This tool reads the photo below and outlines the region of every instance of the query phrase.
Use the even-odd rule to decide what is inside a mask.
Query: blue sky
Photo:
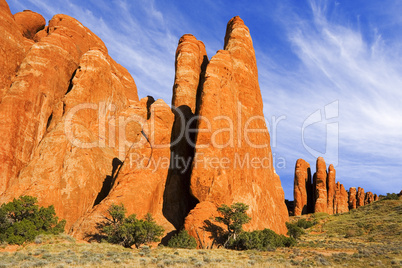
[[[106,44],[112,57],[129,70],[136,82],[140,98],[150,95],[170,103],[174,76],[174,56],[178,40],[183,34],[191,33],[204,42],[210,59],[223,46],[226,24],[233,16],[239,15],[249,28],[253,39],[259,71],[259,80],[264,102],[264,113],[270,128],[272,148],[276,162],[276,171],[280,175],[286,198],[293,200],[293,182],[294,166],[297,159],[302,158],[309,162],[314,173],[316,156],[322,155],[326,160],[328,165],[333,162],[337,171],[337,179],[347,188],[360,186],[375,193],[399,192],[402,188],[402,15],[402,2],[388,0],[380,1],[350,0],[328,1],[301,1],[297,0],[269,1],[208,1],[92,0],[83,1],[71,0],[8,0],[12,14],[27,9],[38,12],[48,20],[55,14],[62,13],[76,18],[100,37]]]

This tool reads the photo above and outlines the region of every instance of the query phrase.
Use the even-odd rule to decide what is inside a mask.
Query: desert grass
[[[238,251],[222,249],[204,250],[177,249],[160,246],[152,248],[145,246],[139,249],[127,249],[121,246],[107,243],[88,243],[80,242],[65,234],[54,236],[41,235],[36,238],[34,243],[17,247],[16,251],[8,250],[9,246],[3,245],[0,251],[0,268],[7,267],[156,267],[231,267],[326,267],[402,267],[402,200],[377,201],[370,205],[342,214],[330,216],[324,213],[303,216],[318,223],[307,230],[294,248],[279,248],[274,251],[265,252],[255,251]],[[293,217],[294,221],[301,217]]]

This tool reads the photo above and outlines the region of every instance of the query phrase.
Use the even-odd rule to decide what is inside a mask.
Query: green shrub
[[[285,237],[287,236],[277,234],[273,231],[269,229],[263,229],[265,230],[260,230],[249,232],[244,232],[240,233],[236,239],[230,239],[228,244],[228,248],[240,250],[254,250],[252,249],[267,251],[273,250],[279,247],[289,247],[295,245],[296,243],[295,239],[290,237]]]
[[[399,200],[399,198],[398,194],[394,193],[387,193],[387,195],[386,196],[382,196],[381,194],[380,198],[382,200]]]
[[[316,224],[315,220],[314,222],[308,221],[305,219],[299,219],[296,223],[297,226],[304,229],[307,229],[315,225]]]
[[[212,223],[208,220],[204,221],[204,230],[209,231],[214,239],[214,243],[215,243],[229,249],[242,250],[258,250],[269,251],[279,247],[289,247],[295,245],[296,241],[294,238],[276,234],[275,232],[269,229],[259,230],[249,232],[245,232],[242,228],[243,224],[248,223],[251,219],[246,213],[249,206],[242,203],[236,203],[230,206],[224,204],[219,207],[217,211],[221,213],[222,217],[216,217],[215,220],[226,225],[226,230]]]
[[[301,235],[305,233],[303,229],[296,224],[291,224],[293,223],[286,222],[286,226],[288,230],[287,234],[291,237],[295,239],[301,238],[300,237]]]
[[[97,227],[101,232],[106,235],[106,238],[109,243],[120,244],[129,249],[134,244],[138,249],[142,244],[146,244],[152,242],[158,242],[164,231],[163,227],[156,224],[150,213],[147,214],[144,219],[137,219],[135,213],[125,218],[126,210],[123,204],[119,205],[113,205],[108,210],[109,217],[106,217],[106,221],[105,221]]]
[[[56,234],[64,232],[65,220],[59,221],[53,206],[49,206],[48,208],[40,207],[36,205],[37,199],[30,196],[22,196],[18,199],[15,199],[11,202],[4,204],[0,207],[0,242],[6,242],[10,244],[16,244],[20,245],[27,241],[33,241],[37,235],[44,233],[45,234]]]
[[[181,248],[192,249],[197,247],[196,239],[193,237],[189,235],[187,231],[183,229],[179,233],[175,235],[170,239],[168,243],[168,247],[175,248]]]

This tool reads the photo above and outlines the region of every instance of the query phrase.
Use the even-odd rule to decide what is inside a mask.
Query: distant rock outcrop
[[[332,214],[348,212],[349,211],[348,202],[348,194],[343,185],[338,181],[335,188],[336,193],[334,201],[333,213]]]
[[[365,194],[364,189],[360,187],[358,187],[358,189],[356,197],[357,201],[356,203],[356,207],[364,206]]]
[[[339,196],[336,200],[338,203],[334,204],[335,195],[336,189],[335,191],[336,186],[339,192],[340,190],[339,186],[339,181],[338,184],[335,183],[336,173],[334,166],[331,163],[328,169],[327,180],[327,213],[330,214],[338,213],[337,211],[340,205],[340,201]]]
[[[325,160],[321,157],[320,156],[317,160],[316,165],[316,172],[314,175],[315,200],[314,212],[323,212],[328,213],[327,200],[327,176],[326,165]]]
[[[357,192],[355,187],[351,187],[349,190],[349,200],[348,198],[349,209],[356,209],[357,205],[357,201],[356,198]]]
[[[377,200],[374,195],[370,192],[365,195],[363,189],[359,187],[357,192],[355,187],[351,187],[348,193],[340,182],[336,182],[336,171],[332,163],[328,168],[328,173],[326,170],[326,166],[324,158],[320,157],[317,159],[316,168],[317,172],[313,176],[314,180],[313,185],[307,177],[310,171],[310,165],[302,159],[297,160],[295,169],[294,186],[294,216],[317,212],[324,212],[330,214],[343,213],[355,208],[369,204]]]
[[[312,187],[311,176],[310,165],[306,161],[302,159],[298,159],[296,163],[295,169],[294,188],[294,216],[299,216],[303,214],[312,213],[312,204],[310,204],[310,200]]]
[[[371,192],[367,192],[365,196],[364,205],[367,205],[374,202],[374,194]]]

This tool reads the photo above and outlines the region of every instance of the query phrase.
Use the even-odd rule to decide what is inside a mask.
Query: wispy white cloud
[[[402,142],[400,136],[402,132],[402,107],[400,103],[402,95],[402,62],[400,61],[402,50],[393,44],[385,41],[378,30],[373,29],[374,41],[369,43],[358,29],[338,23],[334,17],[336,10],[330,14],[325,2],[311,1],[312,16],[309,21],[292,13],[293,22],[284,20],[284,27],[295,54],[300,61],[298,67],[288,72],[268,65],[259,69],[263,72],[261,83],[263,89],[270,92],[265,100],[270,112],[275,111],[288,116],[288,123],[283,125],[283,135],[277,149],[281,151],[291,151],[293,147],[300,149],[299,157],[312,158],[301,145],[301,127],[304,120],[313,112],[334,100],[339,100],[339,134],[340,160],[337,169],[338,176],[346,186],[368,186],[373,191],[382,192],[400,188],[400,182],[397,177],[401,170],[402,154],[401,156]],[[325,142],[325,128],[315,128],[318,132],[310,134],[313,140]],[[284,174],[291,180],[291,170],[285,170]],[[387,177],[386,182],[377,182],[383,176]],[[295,160],[290,157],[292,169]],[[314,166],[315,162],[309,162]]]

